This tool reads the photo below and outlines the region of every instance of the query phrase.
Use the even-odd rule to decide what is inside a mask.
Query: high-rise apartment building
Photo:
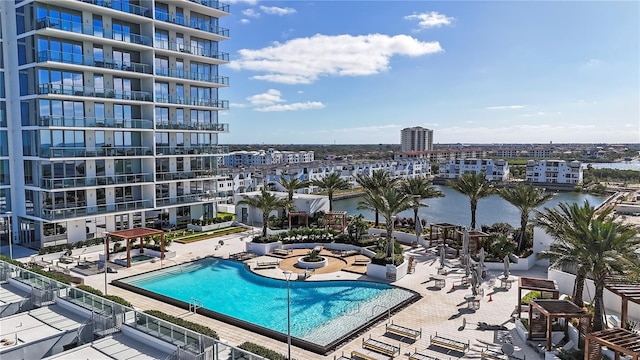
[[[228,78],[219,75],[218,66],[229,62],[228,54],[219,51],[219,42],[229,39],[229,30],[219,26],[219,19],[230,14],[228,5],[212,0],[14,0],[0,2],[1,25],[0,88],[0,217],[6,219],[10,211],[14,242],[36,247],[101,237],[104,232],[142,226],[162,227],[193,219],[215,216],[216,204],[233,200],[227,193],[219,192],[218,182],[229,176],[222,166],[227,147],[219,146],[218,135],[228,131],[228,125],[218,122],[218,111],[228,109],[228,101],[219,99],[218,90],[228,86]]]
[[[420,127],[413,127],[407,128],[401,130],[401,152],[416,151],[427,151],[433,150],[433,130],[428,129]]]

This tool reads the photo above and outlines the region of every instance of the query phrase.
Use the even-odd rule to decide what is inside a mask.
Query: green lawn
[[[172,240],[178,243],[184,244],[213,238],[220,236],[241,232],[246,230],[241,227],[228,227],[226,228],[218,229],[214,231],[209,231],[205,233],[201,233],[183,237]]]

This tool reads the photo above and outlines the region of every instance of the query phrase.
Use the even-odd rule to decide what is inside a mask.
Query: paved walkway
[[[500,272],[490,272],[482,285],[486,296],[480,300],[478,309],[468,309],[465,296],[472,294],[470,289],[460,285],[464,270],[460,268],[449,268],[443,288],[435,287],[431,276],[437,274],[438,262],[436,255],[427,253],[422,248],[405,251],[406,256],[414,256],[417,261],[415,272],[392,284],[418,291],[424,298],[391,316],[390,320],[399,325],[415,329],[422,329],[423,335],[414,342],[385,333],[385,321],[377,324],[325,357],[292,346],[292,356],[298,360],[331,359],[342,354],[348,355],[354,350],[382,359],[383,357],[362,349],[362,339],[371,337],[401,347],[401,354],[413,353],[416,349],[421,352],[442,359],[461,357],[466,358],[480,358],[480,351],[488,346],[498,349],[502,342],[512,341],[518,357],[526,356],[528,360],[542,358],[531,347],[524,345],[514,330],[514,324],[511,320],[517,301],[517,283],[510,289],[499,289],[500,282],[496,280]],[[233,345],[237,345],[248,340],[265,346],[283,354],[287,354],[287,344],[198,314],[193,314],[179,308],[109,285],[106,293],[124,297],[140,309],[155,309],[208,326],[216,330],[222,339]],[[247,250],[245,242],[251,234],[246,232],[188,244],[172,244],[171,249],[177,252],[176,258],[161,262],[139,264],[107,275],[108,281],[189,261],[211,255],[222,257]],[[436,334],[471,343],[467,354],[449,353],[430,347],[430,336]],[[363,274],[343,271],[313,274],[307,281],[334,279],[372,279]],[[84,277],[86,284],[104,291],[104,274]],[[507,331],[482,331],[476,329],[478,322],[506,326]],[[536,268],[523,274],[513,271],[514,275],[546,278],[546,269]],[[262,275],[285,279],[281,268],[259,270]],[[216,249],[219,240],[223,240],[225,244]],[[467,324],[462,329],[463,321]]]

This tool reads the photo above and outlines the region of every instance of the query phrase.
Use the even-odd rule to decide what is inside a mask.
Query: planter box
[[[416,242],[416,235],[414,234],[396,231],[394,230],[393,235],[396,239],[396,241],[402,244],[410,245]],[[377,229],[371,228],[367,230],[369,235],[378,235],[384,237],[386,236],[386,229]],[[424,236],[420,236],[418,243],[425,243]]]
[[[229,221],[225,222],[208,225],[204,225],[200,226],[200,225],[187,224],[187,229],[189,229],[200,232],[203,231],[209,231],[218,229],[233,226],[231,225],[235,222],[233,221]]]
[[[252,252],[256,254],[261,256],[270,253],[275,249],[281,248],[283,244],[279,241],[270,243],[255,243],[250,241],[245,243],[247,253],[248,252]]]
[[[375,278],[385,280],[392,281],[396,281],[402,278],[407,275],[408,262],[404,261],[401,265],[397,266],[391,264],[383,265],[379,265],[371,263],[367,264],[367,275]]]
[[[517,264],[510,264],[509,268],[511,272],[512,271],[526,271],[531,269],[535,265],[536,259],[535,254],[531,254],[528,258],[519,258]],[[490,270],[504,270],[504,264],[501,260],[501,262],[485,262],[485,267]]]

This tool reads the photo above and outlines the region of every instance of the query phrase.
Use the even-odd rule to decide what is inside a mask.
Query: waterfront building
[[[481,172],[486,174],[486,179],[490,181],[509,181],[509,167],[508,162],[502,159],[497,160],[489,159],[453,159],[440,163],[439,170],[439,177],[447,179],[457,179],[462,175],[468,173],[476,174]]]
[[[555,149],[551,148],[536,147],[532,148],[517,148],[511,147],[509,148],[501,148],[490,150],[490,155],[501,158],[541,158],[539,159],[548,158],[561,154],[561,152]]]
[[[576,185],[583,183],[583,174],[582,163],[578,161],[550,160],[528,160],[526,167],[526,174],[525,181],[535,183],[569,184]]]
[[[401,151],[405,152],[410,151],[424,151],[433,150],[433,130],[428,129],[424,128],[418,126],[418,127],[405,128],[401,130]]]
[[[441,162],[458,159],[477,158],[487,158],[487,152],[485,149],[473,148],[464,148],[462,149],[449,149],[441,150],[419,151],[406,151],[394,153],[393,158],[395,160],[424,159],[431,162]]]
[[[216,215],[216,204],[233,201],[218,183],[229,177],[222,166],[227,147],[217,145],[219,134],[228,132],[228,125],[218,122],[218,111],[228,109],[228,101],[219,99],[218,90],[229,85],[227,77],[219,75],[218,66],[229,62],[229,54],[219,51],[219,42],[229,39],[229,30],[219,26],[220,18],[230,15],[228,5],[215,1],[165,0],[153,1],[26,0],[0,2],[4,60],[0,80],[0,151],[0,196],[3,206],[0,210],[4,217],[11,210],[14,242],[36,248],[50,244],[64,244],[102,236],[105,232],[143,225],[154,226]]]
[[[271,148],[266,151],[265,150],[251,151],[237,151],[229,153],[224,159],[225,165],[231,167],[268,165],[275,164],[287,164],[306,163],[314,161],[314,151],[279,151]]]

